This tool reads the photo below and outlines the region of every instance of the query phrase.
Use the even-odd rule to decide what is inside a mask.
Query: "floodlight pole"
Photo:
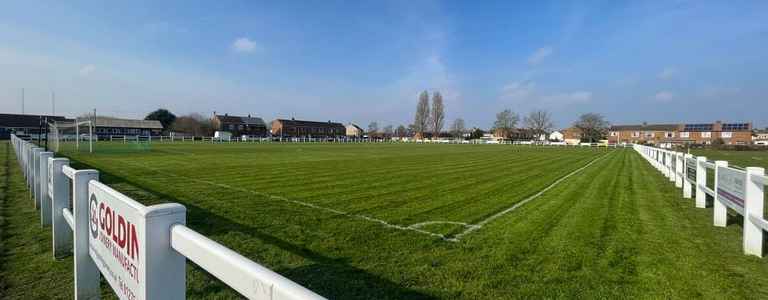
[[[76,150],[80,151],[79,150],[79,123],[77,118],[75,119],[76,137]]]

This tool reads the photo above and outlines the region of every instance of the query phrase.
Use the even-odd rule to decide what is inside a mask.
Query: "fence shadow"
[[[256,238],[290,253],[304,258],[314,263],[296,268],[282,268],[273,270],[325,297],[332,299],[438,299],[436,297],[403,287],[394,282],[349,264],[347,259],[330,257],[262,231],[255,227],[237,222],[188,202],[178,199],[171,195],[145,187],[124,177],[100,171],[100,180],[107,184],[123,183],[138,187],[168,202],[175,202],[184,205],[187,209],[187,225],[202,234],[208,236],[236,232]],[[218,283],[223,286],[207,286],[203,292],[208,291],[213,292],[224,288],[223,284]],[[86,164],[73,161],[73,167],[79,168],[95,168]],[[247,257],[249,253],[240,253]],[[201,271],[206,272],[200,268],[194,266]]]

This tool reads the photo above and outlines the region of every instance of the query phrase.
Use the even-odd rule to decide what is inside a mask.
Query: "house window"
[[[612,137],[618,136],[618,132],[612,131],[610,132],[610,136],[614,136]]]
[[[645,132],[645,137],[648,138],[653,138],[654,136],[654,132]]]
[[[636,131],[632,133],[632,137],[640,137],[640,135],[641,135],[639,131]]]
[[[673,138],[674,136],[674,132],[666,132],[665,135],[668,138]]]
[[[722,138],[732,138],[732,132],[722,132],[721,135]]]
[[[680,135],[681,138],[689,138],[689,132],[681,132]]]
[[[711,132],[702,132],[701,135],[702,138],[711,138]]]

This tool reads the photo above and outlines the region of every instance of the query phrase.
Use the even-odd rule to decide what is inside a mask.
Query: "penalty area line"
[[[582,171],[598,161],[601,160],[611,153],[610,152],[593,160],[585,165],[558,179],[551,184],[535,194],[528,197],[506,209],[503,210],[477,223],[467,227],[464,231],[454,236],[453,239],[459,240],[462,237],[470,233],[480,229],[485,225],[500,217],[509,213],[515,210],[529,202],[537,198],[556,186],[563,181],[572,176]]]

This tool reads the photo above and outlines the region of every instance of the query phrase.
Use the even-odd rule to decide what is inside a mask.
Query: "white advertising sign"
[[[746,173],[743,171],[727,167],[718,167],[717,172],[717,191],[718,197],[725,199],[734,204],[740,207],[744,207],[745,197],[745,189]]]
[[[142,299],[146,285],[143,281],[146,270],[145,267],[146,259],[144,251],[145,235],[145,218],[142,212],[143,206],[135,201],[115,191],[100,184],[90,183],[89,188],[89,212],[90,228],[89,241],[89,254],[102,274],[120,299]]]

